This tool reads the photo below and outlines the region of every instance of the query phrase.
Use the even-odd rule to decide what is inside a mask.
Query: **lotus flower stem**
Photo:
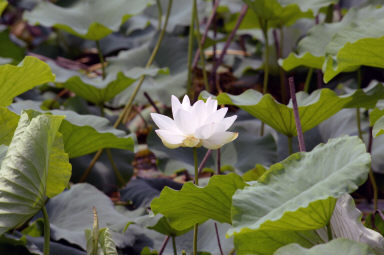
[[[167,236],[163,242],[159,252],[158,255],[162,255],[168,242],[170,238],[170,236]]]
[[[46,209],[44,205],[42,209],[42,210],[44,222],[44,255],[50,255],[50,226],[48,214]]]
[[[103,55],[101,49],[100,45],[100,41],[98,40],[95,41],[98,52],[99,59],[102,67],[102,77],[104,80],[106,76],[105,67],[105,63]]]
[[[217,175],[220,175],[221,173],[221,149],[219,149],[221,148],[217,149]]]
[[[231,32],[229,36],[217,61],[216,62],[212,71],[214,74],[223,61],[225,55],[234,37],[244,18],[248,10],[248,6],[244,4],[240,12],[239,17],[234,28]]]
[[[188,67],[187,86],[187,91],[189,96],[192,97],[192,101],[193,99],[193,95],[194,95],[192,83],[192,64],[193,44],[193,39],[194,25],[196,6],[196,1],[194,0],[193,2],[192,9],[190,25],[189,30],[188,52]]]
[[[199,21],[197,9],[197,3],[195,3],[194,6],[195,10],[194,11],[195,16],[196,32],[196,36],[198,47],[198,49],[200,53],[201,62],[202,66],[203,79],[205,87],[205,90],[209,91],[209,86],[207,73],[206,69],[205,58],[203,50],[203,45],[201,42],[200,26]],[[197,1],[195,0],[194,0],[195,2]]]
[[[197,148],[195,147],[193,148],[194,164],[195,172],[194,182],[198,187],[198,163],[197,152]],[[198,224],[195,224],[194,227],[193,245],[193,255],[197,255],[197,247],[198,229]]]
[[[177,255],[177,250],[175,236],[171,236],[172,240],[173,249],[174,255]]]
[[[377,185],[373,171],[372,167],[372,163],[370,169],[369,174],[369,178],[372,186],[373,192],[373,198],[374,210],[376,211],[378,208],[378,189]],[[372,152],[373,136],[372,132],[373,128],[374,127],[369,127],[369,139],[367,151],[370,153]]]
[[[158,51],[160,47],[162,41],[164,37],[169,18],[171,12],[173,1],[174,0],[169,0],[165,21],[156,44],[148,61],[145,67],[147,68],[151,66]],[[128,101],[123,110],[114,124],[114,128],[115,128],[120,125],[124,117],[125,116],[130,113],[132,109],[132,105],[134,100],[140,89],[144,81],[145,77],[145,75],[143,75],[139,80],[137,85],[131,96]],[[83,174],[79,180],[79,182],[84,182],[90,172],[97,161],[100,157],[102,153],[103,149],[100,149],[95,155],[92,160],[90,164]]]
[[[163,16],[162,10],[162,6],[160,0],[156,0],[156,3],[158,11],[158,30],[161,30],[162,22],[162,14]]]
[[[306,151],[303,134],[300,120],[297,102],[296,98],[295,89],[294,79],[293,77],[289,77],[289,84],[291,97],[296,126],[298,139],[299,143],[299,148],[301,152],[302,152]]]
[[[210,16],[206,25],[206,27],[203,35],[200,42],[201,45],[204,45],[205,42],[208,34],[209,29],[215,19],[216,13],[220,3],[220,0],[215,0],[214,3],[211,15]],[[196,53],[193,61],[192,68],[195,68],[197,65],[199,59],[200,53],[200,49],[198,49]],[[215,51],[214,49],[214,53],[215,55]]]
[[[195,224],[194,226],[194,230],[193,245],[193,255],[197,255],[197,246],[198,230],[198,224]]]

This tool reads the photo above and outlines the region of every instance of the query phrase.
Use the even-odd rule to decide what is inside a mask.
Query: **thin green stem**
[[[197,246],[198,230],[198,224],[195,224],[194,226],[194,230],[193,245],[193,255],[197,255]]]
[[[356,117],[357,123],[358,135],[361,140],[364,141],[363,138],[363,133],[361,127],[361,121],[360,112],[360,108],[356,108]],[[360,89],[361,89],[362,83],[362,76],[361,69],[358,69],[357,74],[357,88]]]
[[[269,69],[269,53],[270,55],[269,48],[268,27],[268,21],[264,21],[261,19],[260,18],[260,23],[261,25],[264,38],[265,42],[265,50],[264,69],[263,90],[263,94],[267,93],[268,87]]]
[[[372,168],[371,166],[369,173],[369,178],[372,186],[373,192],[373,198],[374,210],[376,211],[378,208],[378,189],[377,185]]]
[[[313,68],[310,68],[308,71],[305,82],[304,91],[308,93],[309,89],[310,82],[313,74]]]
[[[195,172],[195,177],[194,179],[195,185],[199,186],[198,185],[198,164],[197,149],[195,146],[193,149],[194,164]],[[198,224],[195,224],[194,227],[193,248],[193,255],[197,255],[197,247],[198,229]]]
[[[173,250],[174,255],[177,255],[177,250],[175,236],[171,236],[172,240]]]
[[[187,87],[187,91],[188,95],[193,98],[193,94],[194,94],[193,90],[192,81],[192,63],[193,45],[194,23],[195,17],[196,5],[196,1],[193,1],[193,4],[191,16],[189,31],[188,51],[188,68]]]
[[[265,20],[265,21],[260,18],[259,20],[260,26],[261,26],[265,42],[265,50],[264,69],[263,88],[263,94],[267,93],[268,88],[269,68],[269,47],[268,28],[268,21]],[[264,129],[265,125],[264,122],[262,122],[260,132],[260,136],[263,136],[264,134]]]
[[[106,150],[106,151],[108,159],[109,160],[116,177],[118,181],[119,182],[121,187],[125,185],[125,181],[121,174],[120,173],[117,166],[114,161],[113,158],[111,151],[108,147]]]
[[[198,168],[198,164],[197,149],[195,146],[193,149],[194,164],[195,174],[194,181],[195,185],[198,185],[198,174],[199,176]]]
[[[376,211],[378,208],[378,189],[374,174],[372,167],[372,163],[370,167],[369,178],[372,186],[373,192],[373,196],[374,210]],[[369,127],[369,135],[368,146],[367,150],[371,155],[372,151],[373,139],[373,135],[372,133],[373,127]]]
[[[50,255],[50,226],[48,214],[46,209],[44,205],[42,209],[42,210],[44,222],[44,255]]]
[[[104,80],[106,76],[105,67],[105,63],[103,55],[101,49],[100,45],[100,41],[98,40],[96,40],[96,45],[98,52],[99,59],[102,66],[102,77]]]
[[[293,152],[293,140],[292,136],[287,136],[288,140],[288,150],[290,156]]]
[[[328,237],[328,242],[332,240],[333,238],[331,224],[330,222],[326,225]]]
[[[162,14],[163,16],[162,10],[162,6],[160,0],[156,0],[157,7],[158,11],[158,30],[161,30],[162,20]]]
[[[158,51],[165,34],[166,29],[172,8],[173,0],[169,0],[165,21],[157,42],[147,63],[145,67],[147,68],[151,66]],[[128,115],[132,109],[132,106],[133,102],[137,95],[144,81],[145,77],[146,76],[141,76],[132,94],[124,108],[119,117],[114,124],[114,128],[118,127],[124,118],[124,116]],[[90,164],[79,180],[79,182],[83,182],[87,177],[89,173],[101,155],[103,149],[100,149],[95,155]]]
[[[364,141],[363,138],[363,133],[361,127],[361,121],[360,112],[360,108],[356,108],[356,117],[357,123],[358,135],[361,140]]]
[[[197,5],[196,1],[198,0],[194,0],[194,5],[195,11],[194,9],[195,17],[196,33],[196,37],[199,50],[200,54],[200,58],[202,66],[203,79],[205,87],[205,90],[209,91],[209,86],[208,77],[206,69],[205,58],[203,50],[203,46],[201,42],[201,38],[199,21],[197,9]]]

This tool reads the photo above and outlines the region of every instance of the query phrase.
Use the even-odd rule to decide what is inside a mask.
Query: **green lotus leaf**
[[[2,206],[0,217],[0,232],[1,234],[10,229],[22,224],[38,212],[43,207],[48,196],[52,196],[62,191],[68,182],[69,177],[64,184],[64,178],[60,178],[61,182],[49,183],[52,179],[49,175],[59,176],[59,171],[71,172],[71,167],[63,150],[58,130],[63,119],[63,116],[40,115],[35,118],[30,119],[26,113],[22,113],[14,136],[1,165],[0,178],[0,202]],[[59,168],[55,168],[59,165],[51,161],[58,158],[61,160]],[[53,183],[60,187],[52,187]]]
[[[66,8],[55,5],[50,2],[39,2],[37,6],[31,11],[25,13],[24,18],[31,24],[37,24],[49,27],[53,27],[64,30],[70,33],[85,39],[94,40],[100,40],[114,31],[117,31],[122,23],[123,23],[131,17],[142,12],[147,6],[154,2],[151,0],[116,0],[110,1],[106,5],[104,0],[84,0]]]
[[[54,110],[48,112],[54,115],[66,116],[64,120],[63,120],[59,130],[63,135],[64,147],[70,158],[78,157],[84,155],[94,152],[102,148],[111,148],[133,150],[134,142],[132,136],[128,135],[123,131],[114,128],[110,126],[109,121],[105,118],[93,115],[81,115],[71,111]],[[6,146],[13,135],[15,127],[13,124],[17,118],[17,122],[19,117],[12,112],[19,113],[24,109],[31,109],[27,111],[30,116],[37,116],[43,113],[44,111],[40,109],[38,105],[30,101],[24,101],[21,103],[17,103],[10,106],[10,109],[2,108],[0,106],[0,115],[8,125],[0,125],[0,134],[1,140]]]
[[[54,81],[55,77],[52,73],[50,67],[45,63],[34,57],[26,56],[22,62],[17,66],[10,65],[8,64],[0,66],[0,106],[7,106],[11,104],[14,97],[18,96],[22,93],[27,91],[34,87],[45,83]]]
[[[322,255],[337,254],[360,255],[376,255],[376,253],[367,245],[350,240],[346,239],[335,239],[325,244],[320,244],[313,247],[309,249],[304,248],[297,244],[291,244],[283,247],[278,250],[273,254],[277,255],[289,255],[293,254],[298,255]]]
[[[381,135],[384,134],[384,117],[380,117],[376,122],[373,127],[372,133],[373,131],[373,136],[376,137]]]
[[[173,228],[177,230],[184,230],[190,228],[195,224],[204,222],[209,219],[212,219],[224,223],[231,223],[231,212],[232,196],[237,189],[242,189],[246,185],[239,175],[231,173],[227,175],[213,176],[206,187],[202,188],[198,187],[191,183],[185,183],[180,191],[178,191],[165,187],[158,198],[154,199],[151,204],[151,209],[155,214],[160,213],[166,217]]]
[[[188,39],[180,36],[170,34],[166,34],[164,37],[158,52],[154,59],[153,66],[169,69],[169,76],[162,73],[156,76],[146,78],[141,87],[141,91],[146,91],[155,102],[160,102],[168,104],[172,95],[179,97],[185,95],[185,88],[187,81]],[[144,67],[150,56],[156,41],[156,37],[138,47],[126,51],[122,51],[115,57],[111,57],[107,59],[108,63],[107,69],[108,73],[129,69],[136,67]],[[124,106],[134,91],[135,87],[131,86],[118,95],[112,100],[112,104],[116,107]],[[135,99],[135,103],[147,104],[149,100],[140,92]]]
[[[117,211],[111,199],[92,185],[85,183],[72,185],[70,189],[63,192],[48,201],[46,207],[49,217],[51,228],[51,239],[57,241],[64,240],[85,250],[87,246],[87,240],[84,231],[87,229],[92,229],[93,223],[93,219],[92,215],[93,207],[97,210],[100,228],[104,228],[108,227],[112,236],[113,240],[117,247],[123,248],[127,246],[132,246],[137,239],[137,227],[133,224],[128,228],[126,232],[122,232],[126,223],[134,221],[137,218],[131,218]]]
[[[245,22],[240,29],[253,28],[260,28],[259,18],[263,20],[268,21],[268,27],[271,28],[293,25],[298,19],[305,18],[313,18],[313,13],[309,8],[303,11],[298,3],[292,3],[295,2],[301,2],[299,1],[270,0],[242,0],[251,7],[252,11],[247,13],[245,18]],[[233,25],[229,25],[227,28],[229,29]],[[287,4],[283,3],[287,1]]]
[[[234,237],[234,242],[237,254],[240,255],[271,255],[282,246],[294,243],[300,244],[301,246],[309,248],[317,244],[323,243],[323,240],[317,235],[315,231],[289,231],[267,230],[262,230],[260,231],[248,232],[243,234],[239,234]]]
[[[0,0],[0,15],[1,15],[7,6],[8,5],[8,1],[6,0]]]
[[[383,116],[384,116],[384,109],[379,109],[381,108],[377,107],[373,109],[369,114],[369,124],[372,128],[378,120]]]
[[[0,144],[2,144],[9,145],[11,141],[19,120],[19,115],[11,111],[4,107],[0,107]]]
[[[308,35],[299,42],[297,53],[292,53],[285,59],[279,61],[280,65],[287,71],[301,65],[314,68],[322,68],[324,75],[324,81],[328,82],[338,74],[342,72],[347,72],[354,71],[363,65],[368,66],[383,68],[383,64],[381,60],[384,56],[383,54],[384,28],[384,7],[377,8],[371,5],[358,10],[354,9],[350,9],[340,22],[329,24],[321,24],[314,27],[309,31]]]
[[[289,26],[295,23],[298,19],[303,18],[310,18],[314,17],[314,13],[318,12],[320,8],[325,7],[329,5],[337,2],[337,0],[318,0],[314,1],[298,0],[243,0],[246,4],[250,6],[256,16],[254,19],[255,21],[261,19],[268,22],[268,27],[274,27]],[[253,23],[257,23],[256,26],[259,26],[258,21]]]
[[[298,92],[296,95],[298,103],[300,119],[303,132],[310,130],[339,111],[344,108],[363,107],[369,108],[374,106],[380,98],[384,97],[384,88],[382,84],[377,84],[364,90],[357,90],[351,93],[339,96],[333,91],[325,88],[314,91],[309,95],[304,92]],[[288,136],[296,136],[297,134],[293,110],[291,101],[288,105],[279,103],[269,94],[264,95],[257,91],[250,89],[241,94],[236,96],[225,93],[222,93],[217,96],[218,103],[221,104],[235,105],[251,114],[273,128],[277,131]],[[206,98],[211,95],[206,92],[202,92],[201,97]]]
[[[154,230],[165,235],[170,236],[180,236],[186,233],[191,230],[189,228],[181,231],[174,229],[170,224],[166,217],[163,216],[157,221],[155,225],[147,227],[150,228],[148,229]]]
[[[248,13],[245,18],[246,23],[249,24],[247,28],[251,28],[250,25],[254,28],[260,27],[258,19],[261,19],[268,22],[268,27],[271,28],[276,27],[289,26],[295,23],[298,19],[305,18],[313,18],[314,14],[318,13],[319,9],[330,5],[339,2],[336,0],[317,0],[313,1],[299,0],[243,0],[253,11],[252,13]],[[247,20],[252,21],[254,22],[247,22]]]
[[[270,230],[298,231],[319,229],[325,226],[330,220],[338,197],[345,193],[352,192],[366,180],[370,165],[370,156],[366,151],[365,146],[358,137],[345,137],[330,139],[327,144],[320,144],[310,152],[296,153],[281,162],[271,166],[265,174],[259,178],[258,183],[238,191],[233,195],[232,216],[232,222],[233,228],[227,232],[227,236],[255,231]]]
[[[105,103],[130,86],[143,75],[154,76],[161,72],[165,72],[161,69],[157,68],[148,68],[134,67],[124,72],[110,72],[104,80],[100,77],[92,78],[87,77],[87,76],[76,71],[68,70],[58,66],[52,61],[46,61],[52,67],[52,72],[56,74],[56,83],[61,86],[67,88],[75,93],[79,96],[97,105]]]
[[[67,153],[65,153],[62,133],[58,132],[56,136],[55,140],[52,146],[51,152],[49,156],[49,167],[47,179],[46,192],[47,197],[53,197],[59,194],[66,188],[71,177],[71,173],[72,167],[69,163],[69,158]]]
[[[19,63],[25,56],[25,48],[18,45],[13,42],[11,38],[11,33],[9,28],[6,28],[0,27],[0,48],[3,49],[7,49],[0,52],[0,64],[4,63],[3,62],[3,61],[7,61],[7,62],[3,64],[7,64],[12,63],[12,64]],[[0,14],[1,12],[1,0],[0,2]]]

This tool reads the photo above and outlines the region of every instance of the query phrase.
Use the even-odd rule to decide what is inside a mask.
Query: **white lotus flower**
[[[238,133],[225,131],[233,124],[237,117],[236,115],[225,118],[228,108],[217,109],[218,104],[216,100],[208,98],[206,102],[199,100],[191,106],[188,96],[185,96],[181,104],[175,96],[172,96],[172,107],[173,119],[161,114],[153,113],[150,115],[159,128],[156,132],[161,139],[164,145],[169,148],[186,147],[198,147],[203,146],[209,149],[217,149],[237,138]]]

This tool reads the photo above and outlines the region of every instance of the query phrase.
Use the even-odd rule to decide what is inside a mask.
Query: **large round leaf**
[[[292,243],[296,243],[301,245],[301,246],[309,248],[317,244],[323,243],[323,240],[317,235],[315,231],[291,231],[269,230],[260,230],[262,231],[246,232],[248,233],[239,234],[234,237],[234,242],[236,250],[236,255],[272,255],[275,251],[281,247]]]
[[[71,168],[68,162],[68,158],[64,152],[62,146],[62,142],[58,130],[63,119],[61,116],[42,115],[32,119],[24,112],[20,118],[18,125],[6,155],[1,164],[0,177],[0,201],[1,205],[0,224],[0,234],[23,223],[38,212],[44,205],[47,196],[53,196],[62,191],[68,182],[69,178],[66,174]],[[61,179],[50,183],[52,174]],[[53,162],[59,158],[61,162]],[[68,177],[61,178],[64,174]]]
[[[55,77],[52,73],[50,67],[45,63],[34,57],[26,56],[19,66],[7,65],[0,66],[0,106],[9,106],[12,102],[13,98],[26,91],[34,87],[45,83],[54,81]]]
[[[343,137],[336,139],[332,139],[326,144],[322,144],[316,147],[311,152],[294,154],[285,160],[272,166],[270,170],[263,175],[256,184],[237,191],[233,197],[232,218],[233,227],[226,235],[245,233],[250,231],[273,230],[283,230],[294,231],[318,229],[326,225],[330,220],[337,198],[343,194],[353,191],[366,180],[369,171],[370,155],[365,152],[365,145],[356,137]]]
[[[227,223],[231,223],[231,212],[232,196],[237,189],[241,189],[246,185],[238,175],[231,173],[231,174],[219,176],[213,176],[206,187],[202,188],[198,187],[191,183],[185,183],[180,191],[178,191],[165,187],[158,198],[154,199],[151,204],[151,209],[155,214],[160,213],[167,217],[171,226],[178,230],[182,230],[187,229],[198,223],[202,223],[209,219],[213,219],[220,222]]]
[[[151,0],[114,0],[108,1],[108,5],[104,0],[83,0],[78,2],[76,4],[66,8],[55,5],[50,2],[41,1],[33,10],[24,14],[24,18],[31,24],[38,24],[49,27],[55,27],[66,31],[82,38],[92,40],[99,40],[113,32],[118,30],[121,24],[127,20],[132,16],[138,14],[144,10],[149,4],[154,2]]]
[[[119,72],[115,71],[108,74],[104,80],[101,77],[91,78],[79,72],[65,69],[59,66],[52,61],[46,61],[51,66],[53,74],[56,74],[56,79],[55,83],[72,91],[77,95],[97,105],[102,104],[110,100],[125,89],[129,87],[138,79],[143,75],[152,76],[157,75],[160,70],[159,68],[148,68],[134,67],[129,69],[128,71],[122,72],[120,71],[128,68],[122,66]]]
[[[313,12],[307,8],[304,12],[300,7],[299,1],[295,0],[289,0],[291,1],[283,0],[242,0],[249,6],[259,19],[261,19],[264,21],[268,21],[268,27],[280,27],[284,25],[288,26],[293,24],[297,19],[304,18],[309,18],[313,17]]]
[[[113,240],[119,248],[134,243],[135,238],[129,230],[125,234],[123,231],[124,227],[131,219],[118,212],[114,207],[113,202],[104,194],[91,185],[84,183],[73,185],[70,189],[51,199],[46,205],[51,225],[51,237],[55,240],[63,239],[86,250],[86,237],[84,233],[85,229],[91,229],[93,224],[92,208],[95,207],[98,214],[100,228],[109,227],[112,233]]]
[[[103,148],[113,148],[133,150],[134,142],[132,136],[128,135],[123,131],[111,127],[108,119],[93,115],[80,115],[72,111],[52,110],[50,114],[65,116],[59,130],[63,135],[65,150],[71,158],[77,157],[88,154]],[[25,109],[31,109],[27,112],[32,116],[36,116],[45,112],[39,108],[39,104],[31,101],[24,101],[22,102],[13,104],[10,108],[13,112],[19,113]],[[0,135],[4,132],[4,140],[8,139],[11,134],[12,127],[7,127],[10,128],[7,132],[0,129]],[[6,115],[3,115],[3,118],[10,117],[6,120],[14,121],[17,116],[10,114]]]
[[[324,81],[328,82],[338,74],[342,72],[347,72],[354,71],[362,65],[383,68],[383,64],[381,60],[383,58],[384,22],[383,15],[384,11],[384,7],[377,8],[371,5],[361,9],[350,9],[341,22],[329,24],[321,24],[313,27],[307,36],[299,42],[298,49],[298,54],[291,53],[286,59],[280,61],[281,66],[287,71],[301,65],[322,69],[324,73]]]
[[[328,243],[318,245],[309,249],[304,248],[297,244],[291,244],[281,248],[274,253],[276,255],[289,255],[293,254],[298,255],[322,255],[337,254],[360,255],[376,255],[376,253],[367,245],[350,240],[344,239],[335,239]]]
[[[384,97],[384,88],[382,84],[377,84],[369,87],[368,90],[357,90],[351,93],[345,95],[339,96],[333,91],[329,89],[320,89],[313,92],[309,95],[304,92],[298,92],[296,95],[298,103],[300,119],[303,132],[310,130],[342,109],[352,107],[373,107],[380,98]],[[246,111],[255,117],[261,120],[279,132],[289,136],[297,136],[295,120],[291,101],[286,105],[279,103],[269,94],[264,95],[257,91],[250,89],[238,96],[222,93],[217,96],[218,104],[224,104],[235,105]],[[203,91],[202,96],[206,98],[211,95]]]

